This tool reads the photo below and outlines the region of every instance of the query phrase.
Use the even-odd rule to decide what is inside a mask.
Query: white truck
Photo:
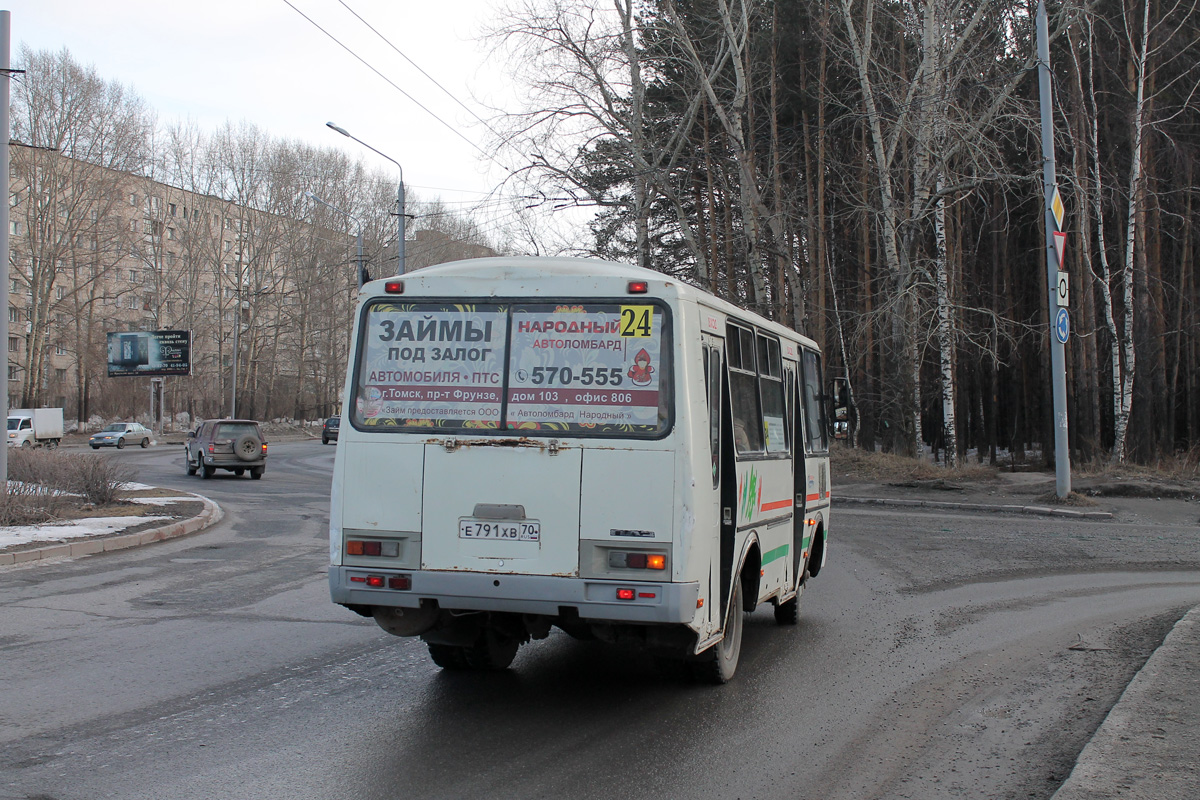
[[[53,448],[58,446],[63,436],[64,426],[62,408],[40,408],[36,409],[13,409],[9,411],[7,421],[7,444],[11,447],[18,446],[22,447],[45,446]]]

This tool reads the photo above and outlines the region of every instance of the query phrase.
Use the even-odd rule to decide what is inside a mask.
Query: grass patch
[[[120,515],[141,514],[146,512],[128,510],[137,506],[122,502],[124,485],[136,479],[136,471],[126,464],[97,455],[65,454],[56,450],[13,448],[8,451],[8,484],[0,498],[0,525],[7,526],[38,524],[57,520],[96,516],[96,509],[118,506],[123,510]]]
[[[898,483],[934,483],[949,484],[957,482],[972,483],[998,480],[996,468],[986,465],[968,464],[951,469],[925,460],[901,456],[889,453],[863,451],[835,444],[830,451],[831,469],[836,479],[859,481]]]
[[[1200,445],[1190,451],[1159,460],[1152,464],[1142,465],[1129,463],[1119,464],[1099,460],[1072,465],[1073,474],[1093,479],[1113,482],[1128,481],[1159,482],[1168,482],[1184,485],[1200,485]]]
[[[1037,501],[1042,504],[1050,506],[1085,507],[1097,506],[1097,502],[1093,500],[1086,495],[1075,491],[1071,491],[1064,497],[1059,497],[1056,492],[1051,492],[1037,497]]]

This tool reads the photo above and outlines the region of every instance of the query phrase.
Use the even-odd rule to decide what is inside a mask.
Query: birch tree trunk
[[[1125,245],[1121,275],[1123,294],[1121,349],[1124,357],[1124,366],[1114,403],[1115,408],[1113,460],[1122,464],[1126,458],[1126,442],[1136,369],[1136,353],[1134,339],[1134,289],[1135,243],[1142,191],[1143,142],[1146,130],[1145,119],[1146,66],[1149,47],[1149,0],[1143,0],[1141,7],[1141,34],[1135,47],[1134,80],[1135,107],[1131,123],[1132,143],[1127,209],[1125,221]],[[1128,12],[1125,13],[1126,30],[1130,43],[1134,44]]]

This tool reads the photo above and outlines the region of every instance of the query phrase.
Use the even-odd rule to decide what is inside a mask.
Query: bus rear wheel
[[[429,643],[427,647],[431,658],[436,665],[446,670],[464,670],[468,668],[466,656],[467,648],[451,645]]]
[[[484,631],[472,646],[464,649],[466,663],[472,669],[484,671],[499,671],[507,669],[514,659],[520,644],[517,640],[503,635],[489,629]]]
[[[698,661],[693,664],[694,673],[698,680],[717,685],[727,683],[734,676],[739,661],[744,624],[744,615],[742,595],[742,582],[740,577],[735,581],[724,631],[724,639],[700,655]]]
[[[801,605],[801,594],[799,590],[796,595],[786,602],[776,603],[773,610],[775,619],[777,624],[787,626],[793,626],[799,624]]]

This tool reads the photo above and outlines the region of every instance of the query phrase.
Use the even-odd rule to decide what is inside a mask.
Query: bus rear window
[[[660,437],[670,427],[669,329],[666,307],[653,302],[589,301],[486,303],[401,303],[380,299],[366,308],[352,399],[352,420],[357,427],[376,430],[504,431],[527,435]]]

